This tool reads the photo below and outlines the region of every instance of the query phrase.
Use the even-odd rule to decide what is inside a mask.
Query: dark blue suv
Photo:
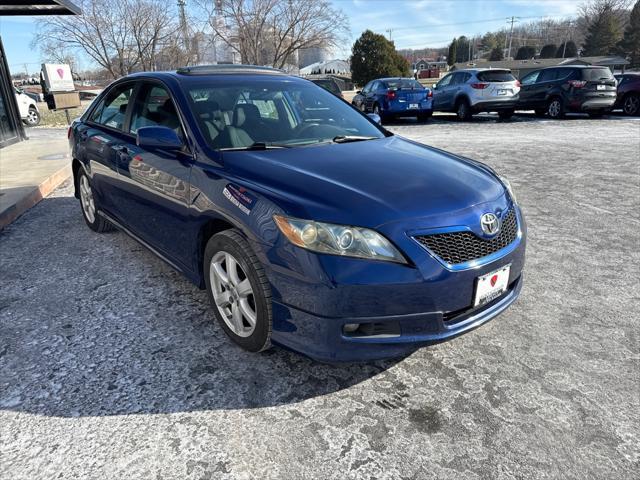
[[[238,66],[190,67],[173,72],[138,73],[113,82],[69,130],[76,192],[86,223],[94,231],[103,232],[116,226],[143,244],[210,294],[214,314],[225,332],[244,349],[257,352],[277,344],[324,361],[365,360],[406,354],[419,346],[447,339],[480,325],[508,307],[521,292],[525,245],[525,222],[508,183],[483,164],[394,136],[366,115],[311,82],[267,68]]]

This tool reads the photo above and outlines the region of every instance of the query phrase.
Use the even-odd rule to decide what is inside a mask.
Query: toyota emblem
[[[498,218],[495,214],[491,213],[486,213],[481,216],[480,222],[482,230],[485,234],[490,235],[495,235],[499,232],[500,228],[500,222]]]

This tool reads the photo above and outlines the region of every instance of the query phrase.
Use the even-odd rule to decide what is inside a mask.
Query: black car
[[[313,78],[309,80],[319,86],[323,88],[336,96],[340,98],[344,98],[342,92],[338,83],[335,79],[328,77],[323,78]]]
[[[563,117],[566,112],[580,112],[587,113],[593,117],[599,117],[611,110],[616,100],[616,88],[617,82],[608,67],[588,66],[580,66],[562,66],[546,68],[532,72],[521,79],[521,87],[517,109],[522,110],[535,110],[536,114],[540,116],[547,115],[551,118],[558,119]]]
[[[618,80],[617,99],[614,109],[622,109],[625,114],[630,116],[639,115],[640,113],[640,73],[628,73],[616,75],[616,79]]]

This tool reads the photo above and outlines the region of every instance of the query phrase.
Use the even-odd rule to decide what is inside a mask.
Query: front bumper
[[[526,246],[526,226],[519,208],[515,205],[520,233],[513,243],[492,255],[465,267],[445,265],[415,240],[405,224],[382,226],[380,231],[395,242],[411,261],[412,265],[406,265],[316,254],[285,244],[271,246],[266,252],[265,264],[273,293],[273,342],[322,361],[361,361],[405,355],[421,346],[446,340],[481,325],[507,308],[518,296],[521,288]],[[501,297],[482,307],[472,308],[477,277],[495,270],[507,264],[511,265],[508,290]],[[364,335],[344,333],[344,324],[365,324],[370,331]],[[468,212],[474,219],[482,208],[474,206]]]
[[[302,353],[316,360],[326,362],[358,362],[405,356],[421,347],[442,342],[455,337],[478,327],[492,319],[508,308],[519,296],[523,282],[523,273],[511,284],[508,291],[492,302],[476,309],[470,309],[453,316],[446,315],[441,312],[436,312],[375,317],[339,318],[322,317],[277,302],[273,303],[274,328],[272,340],[283,347]],[[350,323],[363,323],[372,324],[382,332],[378,335],[362,336],[344,335],[343,326]],[[290,325],[290,328],[280,329],[283,325]]]

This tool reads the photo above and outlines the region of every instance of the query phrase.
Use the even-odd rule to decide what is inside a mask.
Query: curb
[[[0,213],[0,231],[8,225],[10,224],[27,211],[38,203],[60,185],[72,176],[71,164],[69,164],[56,172],[50,176],[37,187],[35,187],[32,191],[12,205],[4,211]]]

